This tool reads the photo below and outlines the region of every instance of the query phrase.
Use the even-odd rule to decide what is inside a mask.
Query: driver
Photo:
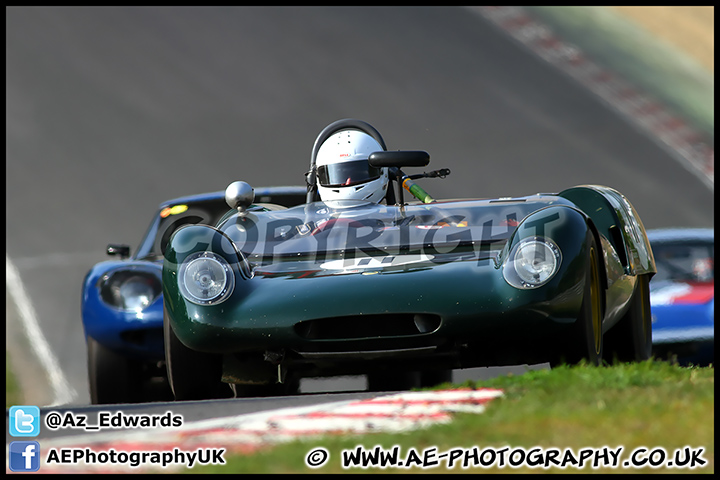
[[[389,178],[388,167],[378,168],[369,165],[368,158],[371,153],[385,150],[372,136],[357,129],[350,128],[338,131],[325,140],[318,150],[316,161],[317,171],[318,193],[322,201],[344,200],[349,199],[380,203],[385,196],[388,188]]]

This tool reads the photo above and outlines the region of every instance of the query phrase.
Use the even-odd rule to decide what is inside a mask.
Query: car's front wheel
[[[222,357],[192,350],[180,342],[169,323],[167,312],[164,312],[163,328],[164,333],[165,356],[168,381],[176,400],[199,400],[221,398],[229,398],[233,396],[233,391],[229,385],[221,381],[222,373]]]
[[[621,362],[636,362],[648,360],[652,353],[652,332],[649,281],[649,275],[639,275],[637,279],[637,283],[631,301],[629,309],[619,322],[610,329],[607,333],[606,349],[609,359]]]
[[[137,365],[131,360],[105,347],[91,337],[87,337],[87,362],[91,404],[110,404],[127,403],[139,400],[142,392],[139,380],[137,376]]]
[[[577,319],[567,334],[559,339],[558,347],[551,361],[551,366],[556,366],[563,363],[574,364],[584,360],[591,365],[599,365],[603,357],[604,342],[602,328],[602,323],[604,315],[604,294],[602,287],[600,272],[601,265],[600,256],[595,238],[592,234],[588,234],[589,238],[586,248],[587,252],[586,261],[586,275],[581,308]]]

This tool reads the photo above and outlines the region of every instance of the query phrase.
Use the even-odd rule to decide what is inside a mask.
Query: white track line
[[[22,326],[33,351],[47,375],[53,394],[53,400],[50,406],[68,404],[77,398],[77,392],[71,387],[59,366],[59,362],[53,353],[39,326],[35,311],[24,288],[20,275],[8,256],[6,254],[6,282],[7,288],[18,309]]]

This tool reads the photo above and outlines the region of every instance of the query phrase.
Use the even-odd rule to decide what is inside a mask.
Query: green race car
[[[252,187],[236,181],[225,192],[231,211],[216,226],[192,225],[176,230],[166,248],[162,276],[165,348],[168,377],[177,400],[296,393],[300,378],[366,374],[370,390],[393,390],[446,382],[452,369],[482,366],[570,362],[637,361],[649,358],[652,344],[648,282],[657,269],[640,217],[623,195],[608,187],[588,185],[573,187],[558,193],[511,198],[436,201],[407,179],[448,174],[447,170],[408,177],[401,168],[428,165],[429,155],[416,151],[384,151],[371,154],[369,164],[392,169],[393,201],[386,205],[357,200],[317,201],[309,190],[308,203],[290,208],[253,203]],[[404,202],[403,186],[423,201]]]

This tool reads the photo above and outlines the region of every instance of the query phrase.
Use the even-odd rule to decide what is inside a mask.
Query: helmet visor
[[[317,174],[320,185],[326,187],[332,187],[349,186],[367,182],[379,178],[381,174],[381,169],[370,166],[368,159],[355,161],[319,166],[317,170]]]

